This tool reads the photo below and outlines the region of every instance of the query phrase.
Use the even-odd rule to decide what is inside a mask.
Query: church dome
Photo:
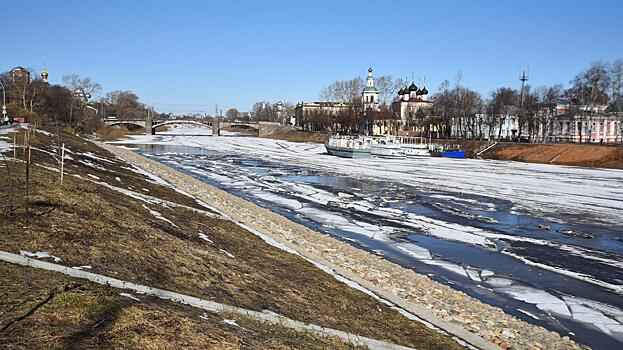
[[[417,91],[417,87],[412,81],[412,83],[409,87],[409,92]]]
[[[422,89],[418,89],[416,92],[416,96],[417,94],[418,96],[423,94],[422,91]]]
[[[365,88],[364,86],[363,92],[377,92],[379,91],[375,88],[377,87],[371,86],[366,86]]]
[[[422,96],[423,95],[427,95],[428,93],[428,91],[424,86],[421,91]]]

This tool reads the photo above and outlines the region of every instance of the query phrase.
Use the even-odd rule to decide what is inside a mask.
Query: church
[[[379,92],[374,84],[374,79],[372,74],[373,70],[371,67],[368,70],[368,74],[366,84],[361,93],[362,97],[363,112],[370,110],[375,111],[380,111]]]
[[[373,69],[369,67],[365,86],[361,89],[361,98],[360,103],[342,102],[302,102],[296,105],[295,111],[296,121],[298,125],[309,131],[323,131],[315,126],[314,120],[320,119],[325,120],[354,115],[363,116],[366,121],[361,123],[358,131],[363,134],[382,135],[421,132],[424,119],[429,115],[433,103],[428,100],[428,92],[425,87],[419,88],[413,83],[409,86],[400,89],[392,104],[390,109],[382,109],[378,90],[374,83]]]
[[[431,113],[433,102],[428,99],[428,91],[426,87],[418,88],[413,81],[411,85],[400,89],[397,96],[392,104],[392,110],[399,115],[402,127],[402,131],[406,131],[409,133],[415,133],[422,132],[425,118],[429,116]]]

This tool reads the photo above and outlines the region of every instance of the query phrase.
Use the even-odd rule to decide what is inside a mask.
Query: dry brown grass
[[[137,295],[139,302],[120,296],[118,290],[67,277],[56,273],[18,266],[0,262],[0,330],[0,348],[7,349],[212,349],[239,349],[243,348],[272,349],[354,349],[354,347],[334,338],[323,338],[273,325],[263,324],[249,319],[209,313],[186,306],[150,297]],[[240,327],[229,325],[223,322],[224,318],[236,320]]]
[[[97,133],[102,140],[109,141],[114,140],[118,140],[124,137],[128,133],[128,129],[124,127],[118,127],[114,126],[102,125],[97,131]]]
[[[490,157],[497,159],[502,159],[526,162],[539,163],[546,163],[566,165],[615,168],[623,169],[623,147],[574,144],[515,144],[509,143],[507,144],[501,144],[490,152]]]
[[[316,133],[308,132],[293,130],[287,127],[282,127],[274,132],[267,136],[267,138],[282,140],[293,142],[303,142],[322,143],[326,143],[330,137],[330,133]]]

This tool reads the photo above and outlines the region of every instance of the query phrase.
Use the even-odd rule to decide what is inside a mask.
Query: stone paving
[[[330,236],[316,232],[271,211],[239,198],[164,165],[144,157],[124,148],[101,144],[105,148],[134,165],[160,177],[174,186],[197,197],[229,216],[232,220],[241,222],[292,248],[304,256],[329,267],[348,279],[352,279],[390,301],[398,301],[398,305],[410,311],[419,311],[424,310],[441,319],[456,325],[503,349],[527,349],[531,350],[546,349],[589,349],[585,346],[580,346],[566,336],[562,337],[558,334],[539,326],[533,325],[505,313],[501,309],[491,306],[409,269],[400,266],[375,255],[353,247]],[[478,344],[456,333],[452,333],[477,347],[487,348],[487,344]]]

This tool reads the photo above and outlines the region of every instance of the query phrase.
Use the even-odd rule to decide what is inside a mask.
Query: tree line
[[[101,84],[95,82],[89,77],[82,77],[77,74],[69,74],[62,77],[62,84],[48,84],[40,77],[34,69],[29,68],[30,79],[24,76],[11,76],[11,72],[0,73],[0,81],[6,89],[7,107],[7,115],[14,118],[23,118],[28,122],[40,124],[52,124],[68,126],[79,131],[88,132],[94,131],[102,126],[102,116],[113,115],[122,119],[135,116],[142,117],[146,116],[148,110],[147,106],[139,101],[139,97],[131,91],[110,91],[100,98],[95,98],[102,90]]]
[[[438,130],[438,137],[450,137],[453,129],[455,134],[463,138],[484,139],[500,139],[503,125],[508,122],[508,118],[516,118],[517,138],[525,137],[533,141],[544,141],[545,136],[551,128],[559,101],[564,98],[568,103],[568,114],[588,118],[598,112],[598,106],[608,106],[619,112],[623,111],[623,98],[621,94],[623,87],[623,58],[613,62],[597,61],[592,63],[570,80],[567,89],[561,84],[533,87],[527,84],[523,89],[508,87],[502,87],[495,89],[485,96],[475,90],[463,85],[461,71],[457,74],[452,85],[446,79],[439,87],[436,93],[431,94],[432,108],[419,110],[412,120],[401,126],[407,129],[416,126],[426,130]],[[396,92],[407,85],[407,81],[387,75],[375,78],[375,85],[379,91],[381,111],[374,113],[361,111],[361,90],[365,84],[361,77],[335,82],[323,88],[320,92],[320,100],[347,103],[352,107],[343,109],[338,113],[319,111],[310,112],[301,123],[304,128],[313,131],[325,131],[358,132],[362,125],[375,123],[380,124],[392,120],[400,120],[399,111],[391,109],[391,103],[398,99]],[[537,134],[543,138],[537,140]]]

